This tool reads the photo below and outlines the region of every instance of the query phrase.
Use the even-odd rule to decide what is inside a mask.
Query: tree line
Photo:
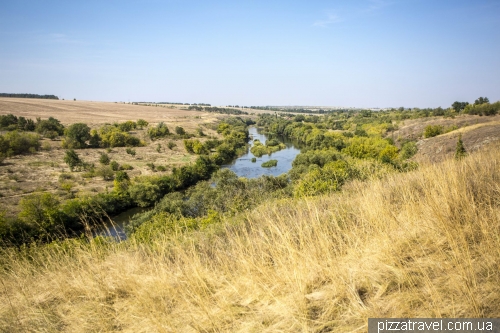
[[[57,96],[53,95],[41,95],[37,94],[19,93],[0,93],[0,97],[17,98],[26,98],[45,99],[52,99],[59,100],[59,98]]]

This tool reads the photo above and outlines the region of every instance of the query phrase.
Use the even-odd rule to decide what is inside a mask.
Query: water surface
[[[292,167],[292,163],[295,158],[300,152],[298,144],[283,137],[275,136],[277,140],[286,145],[285,149],[275,152],[270,155],[264,155],[261,157],[256,157],[257,161],[252,163],[251,159],[255,156],[251,153],[249,148],[246,154],[234,160],[231,164],[223,165],[222,168],[227,168],[231,170],[241,177],[252,178],[256,178],[263,175],[278,176],[289,171]],[[261,131],[261,130],[255,127],[250,127],[249,132],[251,139],[249,143],[253,147],[253,140],[258,139],[263,145],[270,138]],[[261,167],[261,164],[272,159],[278,160],[278,163],[276,167],[266,168]]]

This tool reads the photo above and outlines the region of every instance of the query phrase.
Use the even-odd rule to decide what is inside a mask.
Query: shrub
[[[175,142],[171,141],[169,141],[167,145],[167,147],[171,150],[177,146]]]
[[[155,127],[151,128],[148,130],[148,134],[151,140],[154,140],[158,138],[164,137],[170,134],[170,132],[167,126],[162,122],[161,122]]]
[[[82,169],[84,164],[82,160],[80,159],[78,155],[73,149],[69,149],[68,151],[67,149],[64,159],[64,161],[69,167],[72,172],[76,170],[77,171],[81,170]]]
[[[136,154],[136,150],[132,148],[127,148],[126,151],[126,153],[132,156],[135,156]]]
[[[118,171],[116,174],[114,181],[114,191],[120,193],[127,191],[130,185],[130,179],[128,175],[125,171]]]
[[[100,163],[104,165],[109,165],[110,161],[110,160],[109,156],[105,153],[101,153],[99,160]]]
[[[59,135],[63,135],[64,133],[64,127],[60,122],[60,121],[52,117],[50,117],[46,120],[40,120],[38,117],[37,121],[36,128],[35,127],[36,132],[45,136],[46,136],[47,133],[52,132],[56,132],[58,136]]]
[[[417,153],[418,149],[418,148],[415,142],[411,141],[404,144],[403,145],[400,152],[400,157],[403,159],[407,159],[412,157]]]
[[[113,171],[117,171],[121,169],[120,168],[119,163],[115,161],[111,161],[110,166]]]
[[[160,188],[158,185],[145,182],[147,183],[135,183],[129,187],[129,194],[131,198],[138,206],[142,207],[146,207],[150,206],[160,198]]]
[[[455,158],[456,160],[460,160],[461,159],[467,155],[467,153],[462,140],[462,135],[460,134],[457,141],[455,154]]]
[[[134,169],[131,165],[127,164],[123,164],[120,166],[120,170],[132,170]]]
[[[137,125],[141,130],[143,127],[147,127],[149,123],[146,121],[142,119],[138,119],[137,121]]]
[[[16,130],[7,133],[3,136],[0,135],[0,153],[4,156],[8,157],[21,154],[28,153],[32,153],[40,148],[40,136],[36,134],[21,132]]]
[[[178,135],[185,135],[186,133],[184,129],[182,128],[184,127],[176,126],[175,129],[175,133]]]
[[[257,159],[254,157],[251,159],[252,164],[253,163],[255,163]]]
[[[425,139],[426,138],[434,137],[443,133],[444,130],[443,126],[439,125],[429,125],[425,127],[423,135]]]
[[[114,176],[114,173],[111,167],[107,165],[102,165],[104,166],[101,166],[95,170],[95,175],[103,178],[103,180],[108,181],[113,180]]]
[[[157,165],[156,170],[164,172],[165,171],[167,171],[167,168],[165,166],[161,165],[159,166],[158,167]]]
[[[116,125],[120,131],[124,132],[128,132],[136,128],[137,128],[137,123],[133,121],[127,121]]]

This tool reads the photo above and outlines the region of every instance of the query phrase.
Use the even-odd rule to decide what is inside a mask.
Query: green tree
[[[64,158],[64,162],[68,165],[71,171],[78,170],[80,170],[83,166],[83,162],[79,157],[77,153],[72,149],[68,149],[70,150],[67,150]]]
[[[80,148],[84,148],[87,146],[86,141],[91,140],[90,127],[83,123],[76,123],[69,126],[65,129],[65,133],[66,139],[64,142],[64,146],[67,148],[73,148],[77,149]]]
[[[20,204],[21,210],[19,214],[20,219],[33,226],[35,230],[35,236],[43,238],[50,238],[56,235],[65,235],[63,214],[60,210],[60,204],[56,197],[50,193],[45,192],[43,193],[39,193],[31,194],[21,199]]]
[[[479,97],[479,98],[475,100],[474,105],[479,105],[489,103],[489,99],[486,97]]]
[[[117,171],[116,174],[114,181],[114,188],[115,192],[120,193],[126,192],[127,191],[129,186],[130,186],[130,179],[128,174],[124,171]]]
[[[465,109],[466,106],[470,104],[467,102],[460,102],[456,101],[452,104],[452,108],[458,113]]]
[[[143,207],[147,207],[151,205],[155,202],[160,198],[160,189],[158,185],[149,183],[137,183],[129,186],[129,193],[131,198],[138,206]]]
[[[462,135],[460,134],[457,141],[455,154],[455,158],[456,160],[460,160],[461,159],[467,155],[467,153],[462,140]]]

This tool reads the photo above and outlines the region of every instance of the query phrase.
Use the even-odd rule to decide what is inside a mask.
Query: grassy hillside
[[[342,192],[308,199],[286,199],[265,205],[220,224],[209,225],[202,231],[184,233],[178,228],[166,227],[169,233],[157,233],[144,242],[133,238],[118,244],[96,239],[89,243],[84,240],[70,240],[45,246],[36,246],[18,251],[5,249],[0,255],[2,290],[0,297],[0,326],[2,331],[15,332],[35,331],[54,332],[122,331],[131,332],[366,332],[367,317],[500,317],[500,311],[500,165],[499,145],[471,154],[460,162],[450,159],[439,164],[423,166],[417,171],[390,175],[380,181],[347,183]]]

